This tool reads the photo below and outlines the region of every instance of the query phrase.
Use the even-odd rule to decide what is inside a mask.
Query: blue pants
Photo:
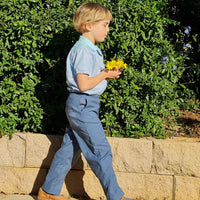
[[[112,164],[112,156],[111,149],[104,132],[99,116],[100,101],[98,96],[93,96],[82,94],[70,93],[66,105],[66,112],[70,126],[72,128],[68,128],[63,138],[63,142],[60,149],[56,153],[50,169],[42,189],[48,193],[57,196],[59,196],[65,177],[71,168],[76,162],[82,152],[88,163],[95,174],[98,178],[102,186],[106,196],[108,200],[120,200],[124,194],[117,182],[116,176],[113,169]]]

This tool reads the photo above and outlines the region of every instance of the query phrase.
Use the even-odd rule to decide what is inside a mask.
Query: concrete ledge
[[[149,200],[162,200],[166,199],[171,200],[200,200],[200,159],[199,155],[200,149],[200,139],[177,138],[174,140],[157,140],[152,138],[142,139],[108,138],[113,154],[113,166],[116,173],[119,184],[128,197],[136,198],[142,196]],[[58,136],[27,133],[16,133],[11,140],[8,136],[0,137],[0,192],[10,194],[20,193],[27,194],[37,194],[38,189],[43,183],[55,153],[60,146],[62,141],[62,136]],[[105,198],[100,184],[98,180],[91,170],[83,155],[67,176],[62,189],[62,194],[66,196],[72,195],[87,196],[94,199]]]

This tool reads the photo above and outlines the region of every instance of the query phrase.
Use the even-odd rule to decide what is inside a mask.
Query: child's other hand
[[[121,74],[121,72],[120,68],[116,70],[109,70],[107,69],[103,71],[106,73],[106,79],[110,79],[119,78]]]

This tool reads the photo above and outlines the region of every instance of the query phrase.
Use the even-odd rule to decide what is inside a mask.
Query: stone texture
[[[0,194],[0,200],[1,200],[7,196],[4,194]]]
[[[115,171],[126,172],[149,173],[150,173],[152,160],[152,142],[144,139],[138,139],[118,138],[108,138],[108,140],[111,146],[113,155],[113,166]]]
[[[200,158],[199,154],[200,150],[200,143],[198,142],[188,142],[169,140],[154,140],[153,152],[153,156],[152,173],[164,174],[181,175],[193,176],[200,177]]]
[[[173,199],[172,198],[173,176],[154,175],[146,174],[122,173],[116,173],[119,184],[127,196],[134,198],[142,196],[149,200],[154,200],[155,198],[162,199],[167,196],[169,200]],[[39,188],[43,183],[46,173],[45,169],[40,170],[32,168],[22,168],[24,169],[16,168],[0,168],[0,192],[2,192],[10,194],[14,193],[33,194],[37,194]],[[72,195],[84,196],[88,196],[94,199],[105,198],[105,196],[101,186],[98,180],[91,170],[87,170],[83,171],[73,170],[67,175],[66,180],[63,186],[61,193],[66,196]]]
[[[175,186],[176,184],[175,191],[175,200],[199,200],[200,198],[200,178],[187,177],[175,176]]]
[[[142,196],[149,200],[182,200],[189,199],[193,200],[200,199],[200,157],[198,156],[200,151],[200,140],[188,140],[184,139],[166,140],[158,140],[150,138],[144,139],[108,138],[113,154],[113,164],[119,184],[127,196],[134,198]],[[31,134],[15,133],[11,141],[7,136],[0,138],[0,192],[11,194],[17,193],[28,194],[37,194],[39,188],[43,183],[52,160],[55,153],[60,146],[62,141],[62,136],[58,136],[38,134]],[[98,180],[89,167],[83,155],[74,168],[68,174],[62,189],[62,193],[66,196],[70,195],[87,196],[96,199],[105,198],[102,188]]]
[[[124,172],[132,172],[145,173],[149,173],[151,169],[152,157],[152,141],[151,141],[144,139],[137,139],[117,138],[107,137],[109,144],[110,144],[113,156],[113,167],[115,171]],[[74,169],[90,169],[89,165],[88,164],[83,155],[81,155],[81,157],[78,162],[73,168]]]
[[[25,149],[26,135],[22,133],[15,133],[12,138],[9,138],[9,136],[6,136],[0,137],[0,166],[15,167],[24,167],[25,159]]]
[[[171,176],[157,175],[143,174],[125,173],[121,173],[117,172],[116,175],[120,186],[125,193],[127,197],[133,198],[140,197],[144,197],[148,200],[153,200],[157,199],[162,200],[165,198],[168,198],[168,200],[172,200],[173,177]],[[98,180],[91,170],[86,170],[85,172],[81,172],[73,171],[70,172],[66,179],[66,183],[63,187],[62,193],[65,195],[69,194],[73,196],[75,194],[81,196],[88,196],[93,199],[105,199],[105,196],[101,186]]]
[[[47,170],[43,169],[33,168],[10,168],[6,167],[4,168],[0,168],[0,194],[1,192],[9,194],[20,193],[26,194],[33,193],[37,193],[37,192],[39,188],[43,183],[46,176]]]
[[[162,200],[165,198],[169,199],[167,200],[172,200],[172,199],[173,177],[171,176],[158,175],[144,174],[124,173],[117,173],[118,180],[121,187],[127,196],[132,198],[136,198],[141,196],[145,198],[147,200],[153,200],[157,199]]]
[[[36,200],[37,198],[33,196],[27,195],[7,195],[3,198],[2,199],[3,200]],[[1,199],[1,196],[0,198]]]
[[[151,168],[152,154],[152,142],[147,140],[139,140],[120,138],[108,138],[109,143],[110,143],[113,155],[113,166],[115,171],[123,171],[145,173],[149,173]],[[38,167],[49,168],[54,155],[60,146],[62,141],[62,137],[50,135],[48,136],[41,134],[27,134],[26,160],[25,167]],[[80,159],[72,169],[90,169],[88,164],[83,155],[81,155]]]
[[[49,168],[51,164],[53,158],[57,150],[59,149],[62,142],[62,136],[49,135],[39,134],[27,134],[26,149],[26,161],[25,166],[28,167],[38,167]]]
[[[63,136],[48,135],[42,134],[27,134],[26,145],[26,158],[25,167],[35,167],[50,168],[51,164],[51,163],[56,152],[60,147],[62,143]],[[81,157],[73,168],[76,169],[90,169],[89,165],[88,164],[84,157],[81,154]]]
[[[65,195],[66,197],[67,195],[74,196],[83,196],[92,198],[97,199],[97,198],[105,196],[102,188],[98,180],[94,174],[91,170],[80,171],[76,170],[71,170],[67,176],[61,192],[61,194]]]

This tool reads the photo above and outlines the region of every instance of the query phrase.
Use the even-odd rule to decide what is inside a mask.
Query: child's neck
[[[82,33],[82,36],[88,39],[89,40],[95,45],[95,41],[93,37],[91,36],[90,32],[86,32]]]

